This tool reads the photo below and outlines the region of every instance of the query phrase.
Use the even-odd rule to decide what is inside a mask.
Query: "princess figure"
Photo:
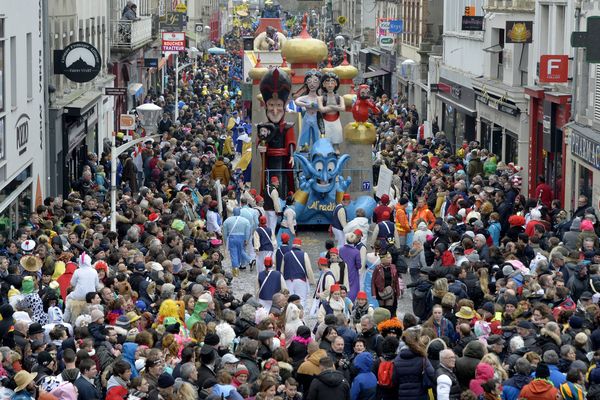
[[[320,135],[320,130],[318,125],[319,99],[317,92],[321,83],[322,74],[318,71],[314,69],[306,72],[304,79],[304,84],[298,92],[306,93],[295,100],[296,106],[304,107],[305,111],[302,121],[302,128],[299,140],[299,145],[302,151],[308,151],[308,148],[317,141]]]
[[[322,114],[324,127],[325,137],[329,139],[338,153],[339,151],[339,144],[343,142],[343,130],[340,118],[340,112],[345,110],[342,97],[337,94],[337,90],[340,84],[338,76],[332,72],[324,73],[321,83],[321,90],[323,94],[318,99],[318,106],[319,110]]]

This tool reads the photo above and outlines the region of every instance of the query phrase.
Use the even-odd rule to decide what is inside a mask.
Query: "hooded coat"
[[[66,263],[65,272],[61,276],[56,279],[59,285],[62,298],[64,302],[66,300],[67,292],[68,287],[70,286],[71,280],[76,269],[77,269],[77,265],[72,262]]]
[[[307,399],[316,400],[328,400],[332,399],[341,400],[350,400],[350,386],[342,372],[335,370],[325,370],[319,374],[313,379],[308,392]]]
[[[580,233],[581,233],[581,218],[574,218],[571,223],[569,231],[565,232],[562,239],[563,245],[570,251],[577,251],[577,245]]]
[[[190,330],[196,322],[202,321],[201,313],[207,310],[208,304],[207,302],[196,301],[193,312],[190,316],[186,321],[186,325]]]
[[[520,397],[520,393],[523,387],[531,381],[531,377],[527,376],[518,373],[503,383],[502,400],[516,400]]]
[[[536,379],[531,382],[523,387],[520,393],[519,398],[523,398],[529,400],[554,400],[557,398],[557,394],[558,390],[550,383],[547,380]]]
[[[465,390],[469,388],[470,381],[475,378],[477,365],[480,363],[481,358],[483,358],[485,349],[482,343],[478,341],[470,341],[463,350],[463,357],[458,358],[456,362],[456,375],[462,390]]]
[[[140,375],[135,365],[135,354],[138,348],[138,344],[129,342],[123,343],[123,358],[131,367],[131,378],[134,378]]]
[[[297,371],[297,379],[299,383],[302,388],[302,393],[307,393],[310,387],[311,387],[311,383],[314,377],[320,374],[319,360],[322,358],[327,356],[327,352],[323,349],[319,349],[309,356],[299,367]]]
[[[490,365],[486,363],[479,363],[476,368],[475,374],[475,378],[471,380],[469,384],[469,388],[475,395],[479,396],[483,395],[484,391],[481,385],[494,377],[494,368]]]
[[[372,371],[373,367],[373,356],[368,352],[362,352],[353,360],[353,365],[358,373],[354,379],[350,390],[351,396],[351,400],[375,400],[377,385],[377,378]]]

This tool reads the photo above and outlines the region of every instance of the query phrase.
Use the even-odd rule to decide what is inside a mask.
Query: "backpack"
[[[393,361],[388,361],[381,359],[378,369],[377,374],[377,382],[380,387],[387,388],[392,387],[393,381],[392,383],[393,372],[394,368]]]
[[[433,307],[433,294],[431,290],[432,284],[422,283],[413,289],[413,295],[412,303],[413,307],[413,312],[421,321],[425,321],[430,315]]]

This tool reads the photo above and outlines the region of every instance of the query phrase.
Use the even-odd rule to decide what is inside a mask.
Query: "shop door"
[[[492,129],[491,136],[492,143],[490,148],[488,148],[490,151],[496,155],[501,157],[502,153],[502,139],[503,141],[502,134],[502,127],[499,126],[494,124]]]

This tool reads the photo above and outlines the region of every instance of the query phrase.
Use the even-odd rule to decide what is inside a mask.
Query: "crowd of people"
[[[281,192],[276,178],[261,192],[247,182],[249,163],[243,159],[252,133],[241,93],[241,57],[237,52],[198,60],[179,77],[179,104],[174,104],[175,72],[169,68],[169,85],[161,92],[151,91],[145,101],[157,103],[166,112],[157,127],[162,139],[149,141],[119,158],[117,231],[110,231],[110,207],[107,203],[109,148],[99,156],[89,154],[82,177],[67,198],[47,198],[11,238],[4,239],[0,256],[0,399],[164,399],[350,400],[431,399],[600,399],[600,276],[600,222],[587,197],[580,195],[577,209],[569,216],[542,177],[530,200],[522,195],[518,166],[504,163],[475,141],[455,148],[434,123],[433,136],[424,135],[417,109],[400,98],[377,97],[380,115],[372,117],[379,133],[373,152],[375,177],[384,166],[394,172],[389,194],[381,195],[372,217],[357,209],[355,219],[345,210],[352,198],[345,194],[333,212],[332,227],[336,239],[328,240],[317,259],[313,259],[297,236],[292,198]],[[233,293],[232,281],[251,280],[256,288],[246,293]]]

